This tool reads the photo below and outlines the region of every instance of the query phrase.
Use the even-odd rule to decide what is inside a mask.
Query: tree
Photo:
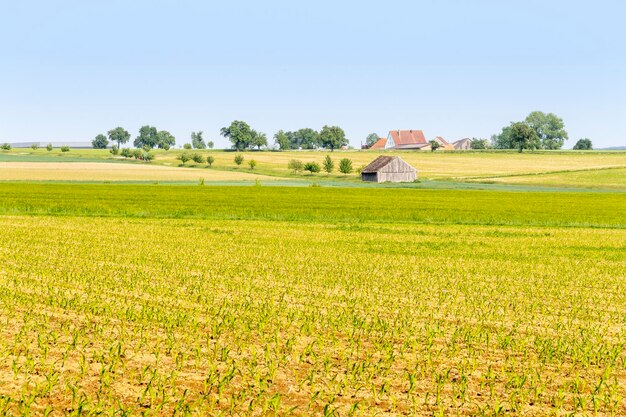
[[[324,126],[321,131],[319,136],[321,142],[323,146],[331,149],[331,153],[335,148],[339,148],[342,146],[347,145],[348,141],[345,137],[345,133],[340,127],[336,126]]]
[[[295,174],[296,173],[302,171],[304,167],[304,165],[302,161],[294,159],[293,159],[289,161],[288,165],[288,169],[293,170]]]
[[[4,144],[0,145],[0,149],[5,150],[11,150],[12,146],[8,143],[2,143]]]
[[[575,150],[591,150],[593,149],[592,142],[590,139],[586,138],[582,138],[577,141],[573,148]]]
[[[53,147],[51,143],[48,143],[46,147],[47,151],[49,152],[53,150]]]
[[[267,146],[267,138],[266,134],[261,132],[257,132],[254,130],[252,130],[253,134],[252,133],[252,138],[250,144],[250,146],[256,146],[259,151],[262,146]]]
[[[157,134],[157,141],[156,145],[157,147],[162,149],[169,150],[171,146],[175,145],[175,137],[168,132],[169,131],[159,131]]]
[[[291,133],[290,131],[290,138],[292,142],[292,147],[295,149],[301,148],[304,149],[314,149],[318,148],[321,144],[320,139],[320,134],[316,130],[309,128],[303,128]]]
[[[536,149],[539,145],[540,142],[534,129],[533,129],[527,124],[523,122],[514,123],[511,127],[511,143],[518,149],[520,153],[525,149]]]
[[[487,149],[489,147],[489,143],[487,139],[485,139],[473,138],[470,143],[470,149],[479,150]]]
[[[102,134],[98,134],[92,142],[92,147],[95,149],[106,149],[107,146],[109,141],[108,140],[106,136]]]
[[[351,173],[353,169],[351,160],[347,158],[344,158],[340,160],[339,167],[339,171],[344,174],[349,174]]]
[[[377,133],[370,133],[366,138],[366,145],[368,148],[370,147],[379,140],[379,137]]]
[[[126,158],[131,158],[132,156],[132,151],[129,149],[131,148],[123,148],[120,153],[120,155]]]
[[[431,152],[433,152],[437,150],[440,146],[440,144],[439,142],[435,140],[430,140],[429,143],[431,147]]]
[[[35,150],[39,149],[39,144],[37,143],[33,143],[31,146],[32,149]]]
[[[119,146],[115,144],[111,146],[110,153],[113,155],[118,155],[119,151]]]
[[[119,148],[123,144],[127,143],[131,139],[131,134],[122,127],[117,127],[107,132],[108,138],[111,142],[116,142]]]
[[[257,163],[255,160],[251,159],[252,160],[248,161],[248,164],[251,170],[252,170],[256,167]]]
[[[274,136],[274,140],[277,145],[278,145],[280,150],[286,150],[290,149],[291,145],[291,142],[289,137],[283,130],[279,130]]]
[[[183,149],[190,150],[192,149],[192,145],[188,143],[184,143],[186,144],[183,144]]]
[[[207,146],[209,149],[213,149],[214,145],[214,142],[213,141],[209,141],[207,142]]]
[[[184,152],[177,156],[178,161],[179,160],[184,164],[190,160],[191,158],[191,156],[186,152]]]
[[[233,148],[239,151],[241,151],[249,147],[252,141],[253,137],[253,131],[248,124],[242,121],[234,120],[229,127],[223,127],[220,132],[222,136],[229,139],[233,145]]]
[[[191,155],[191,158],[194,162],[199,163],[203,163],[205,162],[205,158],[200,154],[199,153],[195,153]]]
[[[491,139],[492,147],[496,149],[514,149],[515,147],[511,141],[511,125],[514,123],[510,123],[512,124],[503,128],[500,134],[492,135]]]
[[[238,154],[234,157],[234,161],[237,166],[240,166],[244,161],[244,156],[242,154]]]
[[[539,111],[534,111],[529,114],[525,120],[526,124],[534,130],[539,141],[539,147],[542,149],[560,149],[568,138],[568,135],[564,128],[564,124],[563,120],[552,113],[547,114]]]
[[[207,146],[203,138],[203,133],[204,132],[201,131],[197,132],[192,132],[191,135],[192,146],[196,149],[206,149]]]
[[[148,146],[149,148],[153,148],[157,146],[158,140],[158,132],[156,128],[151,126],[146,125],[141,127],[139,131],[139,135],[135,139],[133,143],[134,147],[140,148],[144,146]]]
[[[330,173],[333,171],[334,167],[334,163],[332,159],[331,160],[330,155],[326,155],[326,156],[323,163],[324,170],[328,173]]]
[[[68,145],[64,145],[60,147],[61,152],[68,152],[70,151],[70,147]]]
[[[215,158],[213,156],[209,155],[210,156],[207,156],[206,160],[209,167],[211,167],[214,162],[215,162]]]
[[[318,163],[314,162],[308,162],[304,164],[304,170],[309,171],[311,174],[320,172],[321,170],[320,166]]]

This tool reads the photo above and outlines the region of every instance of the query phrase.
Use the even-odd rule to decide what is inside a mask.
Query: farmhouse
[[[417,171],[414,167],[407,163],[397,156],[379,156],[361,171],[362,179],[364,181],[381,183],[382,182],[411,182],[416,180],[417,176]]]
[[[463,138],[452,143],[452,146],[453,144],[455,150],[467,150],[471,148],[471,144],[472,140],[468,138]]]
[[[429,148],[430,146],[421,130],[391,130],[386,138],[381,138],[369,148],[371,149],[416,149]]]

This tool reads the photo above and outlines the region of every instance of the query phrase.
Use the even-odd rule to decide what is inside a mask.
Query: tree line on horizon
[[[473,138],[470,143],[470,149],[518,149],[521,153],[524,149],[533,150],[537,149],[552,150],[561,149],[568,137],[563,120],[554,114],[534,110],[523,121],[511,123],[503,128],[499,134],[495,134],[489,139]],[[309,128],[302,128],[295,131],[280,130],[274,134],[274,143],[279,150],[316,149],[320,148],[333,150],[349,145],[344,130],[338,126],[324,125],[320,131]],[[220,134],[231,142],[232,149],[239,151],[269,147],[267,135],[254,129],[244,121],[234,120],[231,124],[220,129]],[[138,136],[133,141],[134,147],[148,150],[156,148],[168,150],[176,143],[176,139],[170,132],[147,125],[140,127]],[[98,134],[92,142],[93,147],[99,149],[107,148],[109,143],[113,143],[113,153],[117,154],[121,146],[131,140],[131,134],[122,127],[117,127],[104,134]],[[203,132],[191,132],[191,142],[183,145],[184,149],[212,149],[215,144],[211,141],[204,141]],[[592,141],[587,138],[581,138],[574,146],[574,150],[588,150],[593,149]],[[378,134],[370,133],[366,138],[366,146],[370,148],[379,138]],[[437,148],[433,146],[433,151]]]

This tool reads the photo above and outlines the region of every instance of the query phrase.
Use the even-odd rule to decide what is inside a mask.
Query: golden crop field
[[[625,415],[626,409],[626,196],[622,193],[531,193],[483,191],[114,185],[36,185],[0,184],[0,413],[7,415],[292,415],[296,416],[497,415]]]

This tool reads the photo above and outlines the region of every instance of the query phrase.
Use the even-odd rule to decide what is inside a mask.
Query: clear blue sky
[[[440,135],[452,141],[464,137],[489,137],[511,121],[521,120],[532,110],[552,111],[564,119],[571,138],[564,147],[571,148],[577,138],[590,137],[596,147],[626,145],[626,1],[479,0],[475,1],[269,1],[51,0],[0,0],[0,141],[87,141],[115,126],[125,126],[134,136],[141,125],[150,124],[175,134],[178,145],[188,141],[191,131],[201,130],[220,147],[228,145],[218,130],[238,118],[272,137],[276,131],[335,124],[343,127],[353,145],[358,146],[369,132],[384,134],[391,129],[423,129],[428,139]]]

